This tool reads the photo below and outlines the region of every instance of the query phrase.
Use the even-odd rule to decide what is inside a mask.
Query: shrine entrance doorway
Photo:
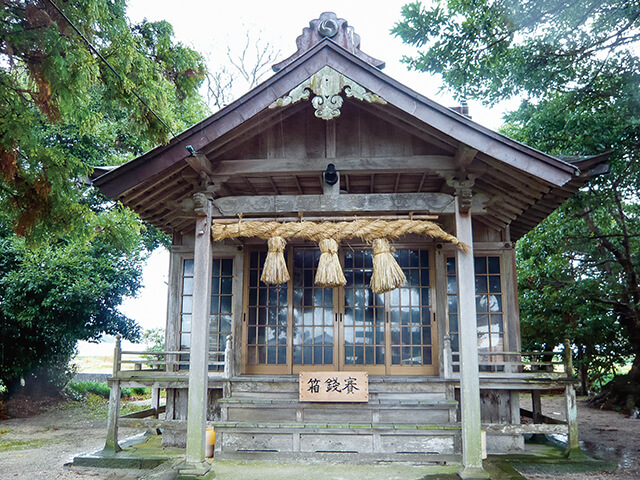
[[[291,279],[283,285],[266,285],[259,280],[266,252],[249,251],[245,277],[245,291],[243,320],[244,372],[257,374],[296,373],[304,371],[362,371],[380,375],[407,374],[436,375],[438,370],[437,334],[434,307],[432,258],[429,249],[400,248],[393,254],[407,277],[407,283],[402,287],[383,294],[374,294],[369,287],[373,266],[373,254],[369,248],[344,248],[339,252],[347,283],[343,288],[321,288],[313,283],[320,254],[316,247],[293,247],[287,253]]]

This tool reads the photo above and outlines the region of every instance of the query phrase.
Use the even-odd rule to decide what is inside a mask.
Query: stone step
[[[407,455],[457,455],[460,451],[460,426],[456,424],[430,425],[376,425],[369,423],[334,424],[320,423],[297,423],[293,424],[279,423],[214,422],[208,424],[216,429],[216,459],[235,458],[239,455],[262,453],[268,453],[271,458],[296,454],[311,456],[318,455],[373,455],[380,459],[394,460],[405,459]],[[439,457],[440,462],[445,461],[444,457]]]
[[[253,405],[257,406],[284,405],[320,406],[333,407],[337,405],[343,406],[349,406],[349,404],[333,402],[301,402],[297,399],[287,399],[257,398],[254,396],[241,397],[221,398],[217,400],[218,403],[229,405]],[[447,400],[443,398],[435,398],[426,400],[418,399],[399,399],[382,398],[374,400],[370,399],[367,403],[353,403],[354,408],[364,408],[384,406],[392,407],[419,406],[457,406],[458,402],[454,400]]]
[[[442,423],[446,423],[454,419],[457,402],[442,399],[423,401],[381,401],[349,404],[341,403],[307,403],[294,400],[250,399],[242,399],[233,398],[219,400],[221,419],[225,421],[254,422],[297,422],[301,423],[329,421],[335,424],[342,424],[356,422],[379,424],[398,424],[402,425],[419,423],[427,425]]]
[[[311,430],[314,431],[318,430],[335,431],[355,430],[362,431],[367,430],[372,430],[388,432],[393,431],[399,432],[410,431],[422,431],[440,434],[443,432],[459,432],[461,428],[460,423],[449,423],[425,425],[416,423],[400,425],[395,424],[391,425],[380,425],[369,423],[358,423],[360,422],[342,424],[322,422],[285,423],[281,422],[257,422],[219,421],[221,422],[207,422],[207,427],[215,428],[216,432],[220,429],[235,429],[239,431],[244,429],[268,431],[274,431],[284,429],[307,431]]]
[[[373,453],[357,452],[335,452],[331,451],[321,452],[276,452],[268,450],[261,451],[226,450],[216,453],[215,459],[242,462],[253,462],[257,461],[303,463],[309,465],[318,465],[318,469],[327,464],[368,465],[392,465],[396,463],[426,466],[431,465],[452,465],[459,466],[461,462],[461,454],[453,454],[395,453],[385,453],[377,452]]]
[[[439,393],[375,393],[369,392],[369,403],[375,403],[405,401],[412,402],[425,401],[423,402],[437,401],[446,398],[446,393]],[[267,401],[282,401],[289,402],[294,401],[296,402],[300,399],[298,390],[289,392],[244,392],[232,391],[230,398],[241,400],[249,400],[257,398]]]
[[[400,377],[378,376],[371,375],[369,379],[369,390],[370,396],[380,396],[434,394],[444,394],[446,383],[437,377],[422,377],[404,376]],[[235,377],[231,379],[231,388],[232,396],[237,396],[260,393],[268,398],[275,398],[279,396],[298,395],[298,375],[285,375],[272,377],[256,376],[249,376]]]

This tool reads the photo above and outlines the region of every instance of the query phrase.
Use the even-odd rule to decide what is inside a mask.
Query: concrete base
[[[487,452],[490,454],[500,454],[512,452],[519,452],[524,451],[525,447],[524,439],[523,435],[487,435]]]
[[[490,478],[490,474],[484,468],[480,467],[461,467],[456,471],[459,477],[464,480],[485,480]]]
[[[162,437],[162,445],[167,447],[186,448],[186,430],[178,430],[172,431],[168,429],[164,429]]]
[[[308,480],[325,480],[329,478],[343,478],[347,480],[359,480],[363,478],[396,478],[400,480],[411,480],[417,478],[435,478],[450,480],[457,478],[483,480],[489,478],[505,480],[524,480],[523,476],[513,467],[531,472],[548,472],[551,466],[559,472],[581,473],[616,470],[616,463],[593,460],[586,456],[582,460],[563,457],[564,449],[556,445],[527,444],[524,452],[518,454],[492,455],[483,462],[484,469],[464,469],[450,463],[454,458],[445,459],[441,454],[430,459],[423,455],[406,455],[403,462],[388,462],[383,458],[365,458],[360,454],[314,454],[311,462],[296,452],[276,462],[272,453],[238,452],[236,460],[222,460],[216,459],[197,465],[184,465],[184,449],[163,448],[158,435],[148,436],[141,435],[123,442],[124,450],[116,454],[100,450],[91,454],[75,457],[74,466],[108,468],[145,469],[143,477],[148,480],[209,480],[215,477],[221,480],[243,480],[257,478],[261,480],[280,480],[284,478],[296,478]]]
[[[188,462],[190,463],[185,462],[177,465],[178,474],[178,478],[185,478],[191,477],[198,478],[203,477],[208,474],[211,470],[211,466],[212,465],[205,461],[203,462],[194,463]]]
[[[579,448],[575,448],[573,449],[566,449],[563,454],[564,458],[565,458],[578,461],[583,461],[590,458]]]
[[[116,452],[108,449],[104,449],[74,457],[73,462],[74,466],[105,468],[140,469],[145,470],[153,469],[164,463],[184,456],[184,449],[179,449],[163,448],[161,444],[161,437],[157,435],[153,435],[141,434],[121,442],[122,451]]]

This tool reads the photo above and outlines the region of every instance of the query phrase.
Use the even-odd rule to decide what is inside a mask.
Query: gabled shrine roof
[[[328,38],[323,38],[281,63],[276,74],[234,102],[173,138],[168,144],[156,148],[126,164],[95,178],[94,183],[107,197],[118,199],[139,213],[141,217],[168,233],[185,230],[191,232],[194,219],[188,213],[188,201],[196,190],[199,169],[214,182],[217,196],[276,195],[294,188],[301,195],[321,193],[320,174],[328,163],[335,163],[339,172],[344,159],[346,183],[340,187],[348,193],[359,188],[362,193],[423,192],[438,191],[452,193],[446,178],[463,174],[472,176],[475,181],[474,191],[487,197],[486,211],[475,218],[494,229],[509,227],[514,241],[530,230],[581,186],[591,172],[601,167],[606,157],[569,163],[536,150],[480,125],[470,119],[419,94],[380,71],[382,63],[355,49],[349,51]],[[378,130],[401,132],[414,147],[407,155],[390,154],[381,147],[377,152],[362,148],[356,153],[328,156],[326,151],[310,148],[288,154],[285,147],[268,152],[269,129],[287,129],[287,135],[324,135],[323,120],[315,118],[309,99],[273,108],[274,103],[280,102],[326,66],[385,101],[380,103],[344,98],[344,115],[332,120],[343,140],[348,134],[346,121],[384,125]],[[370,176],[370,186],[362,182]],[[188,147],[198,155],[195,160]]]

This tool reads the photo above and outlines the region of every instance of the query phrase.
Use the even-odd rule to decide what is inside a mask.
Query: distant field
[[[113,363],[112,356],[78,356],[73,359],[71,363],[77,365],[77,371],[83,373],[111,373],[113,368]]]
[[[99,343],[92,343],[82,341],[78,342],[78,355],[70,362],[77,366],[78,372],[85,373],[111,373],[113,368],[113,355],[115,344],[113,337],[105,336],[105,339]],[[123,350],[144,351],[148,346],[144,344],[136,344],[122,340],[122,346]]]

